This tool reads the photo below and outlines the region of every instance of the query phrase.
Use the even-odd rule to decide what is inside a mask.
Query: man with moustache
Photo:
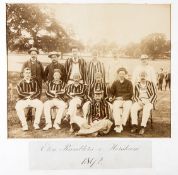
[[[61,55],[61,53],[57,52],[50,52],[48,56],[50,58],[51,58],[52,63],[46,66],[48,67],[45,68],[44,75],[44,79],[45,83],[47,81],[52,81],[53,79],[54,71],[55,69],[59,69],[61,73],[61,80],[64,82],[66,82],[66,74],[64,66],[60,63],[59,62],[59,58]]]
[[[30,54],[30,59],[25,62],[22,67],[21,73],[21,77],[24,77],[22,76],[23,74],[24,68],[30,68],[31,72],[31,78],[36,80],[38,83],[40,91],[40,95],[41,97],[42,87],[42,82],[44,78],[44,68],[42,64],[38,59],[38,56],[37,56],[39,53],[38,49],[34,47],[32,47],[28,52],[29,56]],[[28,112],[27,113],[27,120],[32,120],[32,108],[29,108]]]
[[[28,60],[23,64],[21,73],[23,76],[23,72],[24,68],[25,68],[27,67],[31,69],[31,77],[36,80],[38,81],[39,87],[41,91],[42,89],[42,81],[44,77],[44,68],[42,64],[38,59],[38,58],[37,54],[38,56],[39,52],[37,49],[38,48],[33,48],[35,47],[31,48],[28,52],[29,56],[30,54],[30,59]]]

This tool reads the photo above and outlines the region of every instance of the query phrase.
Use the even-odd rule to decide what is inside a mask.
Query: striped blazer
[[[17,92],[19,96],[20,99],[27,99],[29,96],[31,100],[32,99],[39,98],[41,93],[41,91],[39,87],[39,85],[37,81],[38,80],[32,79],[30,79],[30,82],[28,82],[24,79],[22,79],[17,85]],[[33,94],[30,93],[33,92]]]
[[[157,96],[156,92],[156,88],[152,82],[148,81],[146,81],[146,88],[147,92],[146,90],[149,99],[152,104],[154,104],[156,100]],[[140,87],[141,89],[140,82],[139,82],[135,85],[134,96],[134,100],[137,101],[139,100],[140,92]]]
[[[95,73],[99,72],[100,73],[102,74],[103,82],[105,82],[105,71],[104,64],[102,62],[98,61],[97,62],[95,65],[93,61],[90,61],[87,67],[87,84],[92,84],[94,83],[94,79]]]
[[[80,83],[76,86],[75,87],[74,83],[70,84],[67,86],[67,95],[71,98],[75,97],[79,97],[84,98],[84,97],[88,98],[87,90],[87,86],[84,84]]]
[[[89,106],[89,109],[87,115],[87,120],[88,124],[90,124],[96,120],[99,121],[97,120],[101,120],[105,118],[107,119],[111,119],[111,114],[112,116],[111,109],[109,104],[106,100],[102,100],[99,102],[95,101],[97,100],[92,100]]]
[[[103,91],[103,96],[105,99],[108,98],[108,89],[105,83],[101,83],[95,82],[94,83],[89,85],[88,95],[92,100],[94,98],[94,94],[95,90],[99,88],[99,89]]]
[[[50,99],[54,98],[58,98],[62,100],[64,100],[64,96],[66,91],[65,87],[65,83],[62,81],[61,80],[59,84],[57,84],[53,81],[55,80],[48,82],[48,86],[46,92],[47,97]]]

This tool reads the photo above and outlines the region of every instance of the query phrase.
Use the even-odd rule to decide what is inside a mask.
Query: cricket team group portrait
[[[7,81],[8,92],[7,96],[8,110],[8,138],[55,138],[112,137],[116,138],[125,137],[171,137],[171,69],[170,65],[171,59],[170,22],[170,5],[125,4],[11,4],[6,4],[6,9],[7,17],[6,21],[7,43],[8,83]]]

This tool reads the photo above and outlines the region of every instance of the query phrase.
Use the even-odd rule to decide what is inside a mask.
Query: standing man
[[[163,82],[164,78],[164,75],[163,68],[161,68],[159,73],[158,74],[158,90],[161,90],[162,91]]]
[[[105,83],[105,71],[104,64],[98,60],[98,52],[95,50],[92,54],[93,58],[92,59],[89,63],[87,67],[87,84],[89,85],[94,83],[94,77],[96,73],[100,73],[102,75],[101,79],[102,78],[103,83]]]
[[[28,129],[28,127],[25,115],[24,109],[28,107],[32,107],[36,109],[35,116],[34,125],[33,123],[34,129],[40,129],[39,127],[40,119],[42,112],[43,108],[43,104],[39,99],[40,93],[40,89],[37,80],[31,78],[31,72],[30,68],[24,68],[23,73],[24,78],[23,78],[17,86],[17,90],[19,97],[19,99],[16,104],[15,108],[17,112],[17,114],[21,122],[23,131],[27,131]]]
[[[167,85],[170,91],[171,85],[171,75],[170,71],[168,72],[166,72],[165,79],[165,92],[167,88]]]
[[[139,76],[141,72],[145,71],[147,75],[146,79],[151,82],[153,82],[154,86],[156,86],[157,82],[156,74],[154,68],[150,65],[149,64],[148,59],[148,55],[144,55],[146,54],[142,55],[141,54],[140,61],[141,61],[140,65],[139,65],[134,69],[133,73],[132,82],[135,87],[135,85],[138,81],[139,83],[139,78],[140,78]]]
[[[140,81],[135,85],[135,89],[134,98],[135,102],[132,107],[131,110],[131,114],[132,124],[133,126],[131,132],[133,133],[137,131],[138,129],[138,111],[142,109],[143,109],[142,119],[141,124],[141,128],[139,132],[139,134],[143,135],[145,131],[145,128],[147,124],[147,122],[150,116],[150,112],[153,108],[153,105],[156,99],[156,90],[154,84],[153,86],[153,82],[147,81],[146,78],[147,76],[145,71],[144,71],[140,73]]]
[[[44,74],[44,79],[45,83],[47,81],[51,81],[53,80],[54,70],[55,69],[59,69],[61,73],[61,80],[64,82],[66,82],[66,74],[65,69],[63,65],[59,63],[59,60],[58,62],[60,55],[61,57],[61,53],[55,52],[50,52],[48,56],[50,58],[51,58],[52,63],[48,65],[45,69]]]
[[[51,108],[55,106],[56,108],[57,106],[58,110],[53,126],[56,129],[61,129],[60,124],[61,124],[61,120],[63,116],[65,110],[67,106],[67,105],[65,102],[65,83],[61,80],[62,74],[60,69],[55,69],[54,71],[53,80],[48,82],[48,87],[46,93],[48,99],[44,104],[44,111],[46,123],[46,126],[42,129],[45,130],[45,131],[51,128],[52,128],[51,114],[50,112]]]
[[[70,84],[74,82],[74,78],[73,80],[74,74],[78,74],[80,77],[80,78],[79,82],[82,83],[86,83],[86,63],[83,59],[79,57],[79,51],[77,47],[73,47],[72,50],[72,58],[68,58],[65,64],[65,69],[67,74],[67,78],[66,79],[67,83]]]
[[[23,75],[23,72],[24,68],[28,67],[29,68],[31,69],[31,74],[32,78],[38,81],[40,90],[42,90],[42,81],[44,77],[44,69],[42,63],[38,60],[37,59],[37,55],[39,54],[39,50],[38,52],[37,48],[33,48],[35,47],[31,48],[28,52],[30,56],[30,59],[24,63],[22,67],[22,71],[21,71]]]
[[[125,79],[126,73],[127,75],[127,70],[124,68],[119,68],[117,72],[118,75],[118,79],[112,84],[110,91],[111,97],[110,96],[110,101],[113,101],[113,117],[115,122],[115,126],[114,130],[118,133],[121,133],[123,129],[123,126],[125,126],[129,116],[130,110],[132,105],[133,87],[131,81]]]

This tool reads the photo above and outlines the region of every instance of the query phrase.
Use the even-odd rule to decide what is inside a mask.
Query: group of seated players
[[[87,84],[81,81],[81,74],[74,72],[70,78],[71,83],[66,83],[63,77],[63,74],[60,69],[54,69],[52,80],[47,82],[46,87],[46,93],[47,99],[44,103],[40,100],[41,90],[39,83],[35,78],[32,78],[32,71],[30,67],[25,67],[23,70],[23,77],[17,86],[17,90],[19,97],[15,107],[19,118],[21,122],[23,131],[29,130],[24,109],[30,107],[35,108],[35,117],[33,126],[36,130],[40,129],[40,123],[43,110],[46,124],[44,128],[41,128],[45,131],[54,128],[60,131],[62,122],[68,122],[70,125],[70,132],[75,132],[75,135],[105,135],[111,131],[113,125],[115,132],[120,133],[124,130],[130,116],[132,126],[131,131],[132,133],[139,132],[140,135],[144,134],[150,114],[156,99],[156,90],[154,84],[150,81],[147,80],[147,73],[143,71],[139,73],[139,81],[133,86],[132,82],[126,78],[127,70],[123,67],[117,69],[117,78],[109,87],[103,80],[103,76],[101,72],[96,72],[93,77],[94,82]],[[51,116],[51,109],[54,107],[58,108],[57,110],[54,122]],[[138,111],[143,110],[141,125],[138,124]]]

